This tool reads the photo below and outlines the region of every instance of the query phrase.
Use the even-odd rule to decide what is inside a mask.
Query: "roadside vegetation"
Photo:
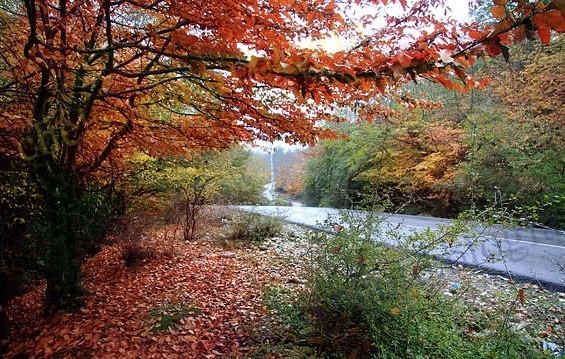
[[[83,308],[76,312],[43,317],[41,286],[10,301],[11,335],[7,356],[82,358],[128,356],[159,357],[330,358],[553,358],[552,345],[561,348],[565,337],[565,327],[560,316],[565,306],[565,293],[546,292],[534,284],[512,283],[506,278],[436,262],[428,257],[370,241],[369,232],[374,229],[381,236],[393,235],[390,229],[378,230],[381,219],[376,217],[361,219],[348,214],[327,220],[327,232],[313,232],[294,225],[282,225],[281,220],[216,208],[206,208],[198,239],[186,242],[174,223],[164,223],[158,218],[143,216],[137,232],[114,232],[101,251],[86,261],[83,269],[86,294]],[[441,234],[424,240],[395,235],[395,239],[406,246],[439,244],[454,232],[447,228]],[[125,257],[124,238],[138,239],[137,262],[130,267]],[[241,237],[242,223],[247,223],[247,232]]]
[[[406,86],[405,94],[428,100],[428,107],[418,107],[410,111],[397,106],[397,117],[389,120],[357,123],[364,116],[362,107],[355,113],[344,113],[348,123],[335,126],[348,137],[324,141],[311,150],[310,159],[306,164],[302,196],[304,203],[314,206],[348,208],[364,194],[371,193],[389,198],[393,206],[389,209],[408,214],[427,214],[435,216],[456,218],[459,213],[473,209],[481,210],[488,207],[508,210],[516,217],[526,217],[531,224],[565,229],[565,152],[564,134],[563,69],[565,38],[561,35],[548,47],[527,43],[511,47],[512,56],[507,64],[504,59],[479,63],[473,68],[474,75],[485,79],[496,73],[500,81],[493,81],[482,90],[471,90],[471,94],[456,94],[429,82]]]
[[[285,284],[268,287],[264,294],[266,306],[270,309],[271,323],[276,323],[285,334],[279,336],[273,335],[259,347],[255,358],[270,352],[278,353],[279,357],[381,358],[552,358],[553,352],[546,349],[549,342],[546,324],[550,323],[551,339],[563,344],[565,329],[557,316],[565,306],[560,296],[554,296],[552,300],[541,303],[536,295],[530,298],[530,291],[519,285],[502,290],[494,305],[484,306],[470,305],[484,287],[467,284],[467,277],[452,276],[446,281],[443,272],[458,272],[457,267],[434,261],[427,253],[451,237],[461,234],[464,228],[460,226],[446,227],[432,235],[400,235],[390,228],[383,227],[383,219],[378,217],[359,218],[344,211],[340,217],[328,219],[327,232],[311,232],[305,240],[302,268],[304,281],[300,287]],[[533,309],[543,311],[534,324],[522,321],[516,322],[516,314],[524,309],[527,301],[533,304]],[[540,331],[533,337],[522,329],[530,324]],[[378,241],[385,238],[396,242],[395,249]],[[336,228],[335,222],[343,224]]]

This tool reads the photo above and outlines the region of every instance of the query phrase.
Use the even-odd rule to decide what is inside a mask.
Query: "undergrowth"
[[[277,217],[266,216],[254,213],[240,213],[234,217],[226,235],[227,239],[254,242],[260,242],[270,238],[278,236],[282,233],[283,227],[283,220]]]
[[[474,359],[479,358],[549,358],[548,354],[538,351],[508,328],[503,318],[490,318],[489,327],[479,335],[472,335],[472,315],[457,297],[446,297],[439,286],[422,278],[421,273],[432,268],[435,262],[430,256],[422,255],[424,248],[428,253],[443,242],[452,241],[465,229],[464,225],[443,228],[434,234],[418,235],[401,234],[394,228],[386,228],[382,219],[374,216],[361,217],[353,212],[346,212],[338,218],[329,219],[326,224],[327,231],[312,234],[311,243],[309,280],[305,290],[294,293],[281,288],[271,287],[265,292],[265,301],[273,316],[279,319],[292,334],[284,336],[286,341],[291,338],[297,345],[314,347],[318,357],[337,358],[383,358],[387,359],[418,358]]]
[[[156,322],[151,331],[155,334],[164,331],[168,330],[175,327],[180,324],[183,319],[191,315],[196,315],[201,313],[200,309],[194,307],[190,307],[177,304],[178,305],[171,305],[155,308],[150,311],[148,315],[156,321]]]

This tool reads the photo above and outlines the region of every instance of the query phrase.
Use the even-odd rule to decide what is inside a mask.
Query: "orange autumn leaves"
[[[66,168],[71,168],[83,178],[124,171],[126,157],[139,150],[157,155],[182,154],[193,148],[222,147],[240,141],[281,139],[290,142],[312,143],[317,139],[331,134],[316,125],[322,121],[339,121],[334,109],[365,101],[367,120],[385,116],[388,110],[378,99],[393,94],[397,86],[405,82],[427,78],[453,90],[464,91],[472,86],[480,86],[465,70],[483,54],[508,56],[506,45],[535,37],[546,43],[551,40],[551,32],[564,32],[562,2],[497,1],[491,11],[498,23],[486,27],[437,20],[428,15],[443,1],[409,2],[401,0],[300,1],[284,0],[264,2],[249,0],[243,2],[190,0],[168,1],[79,2],[39,0],[27,2],[19,11],[2,11],[0,51],[3,55],[0,89],[0,113],[11,121],[2,121],[0,127],[8,140],[0,142],[1,153],[20,153],[30,157],[42,152],[51,153]],[[349,47],[336,52],[298,47],[297,39],[323,39],[335,33],[343,35]],[[375,15],[352,16],[348,9],[373,8]],[[400,5],[401,15],[389,16],[387,6]],[[27,135],[39,130],[43,133],[30,142]],[[357,30],[360,21],[370,30],[362,34]],[[376,26],[380,17],[385,19],[387,26]]]
[[[561,33],[565,31],[565,3],[561,0],[546,2],[541,1],[533,3],[522,0],[513,1],[505,0],[496,0],[490,9],[490,13],[495,20],[495,24],[488,26],[482,31],[478,31],[475,29],[468,29],[468,35],[476,42],[484,42],[484,49],[488,55],[492,57],[502,54],[508,62],[509,55],[507,45],[521,42],[527,39],[532,40],[537,37],[546,45],[550,44],[552,31],[557,33]]]

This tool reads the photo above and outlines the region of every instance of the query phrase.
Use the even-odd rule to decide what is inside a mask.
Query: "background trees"
[[[314,152],[316,154],[307,167],[305,193],[309,203],[317,205],[347,207],[359,193],[375,193],[389,196],[397,208],[407,213],[425,213],[441,216],[456,216],[460,211],[476,207],[493,206],[509,208],[531,218],[539,224],[561,227],[565,225],[562,207],[564,193],[563,162],[565,145],[563,133],[562,66],[558,65],[563,61],[562,36],[556,36],[555,41],[548,46],[534,43],[525,43],[509,47],[510,60],[494,59],[475,65],[471,71],[479,78],[490,78],[491,82],[483,89],[464,94],[446,91],[443,87],[431,84],[406,85],[402,91],[441,105],[401,112],[396,120],[383,121],[344,129],[349,138],[322,142]]]
[[[165,215],[167,220],[182,225],[184,240],[195,240],[197,233],[197,225],[200,221],[204,204],[256,204],[260,202],[264,184],[267,180],[250,168],[250,153],[241,146],[236,146],[220,152],[216,151],[196,152],[190,160],[180,157],[154,158],[140,153],[129,160],[135,165],[133,169],[126,174],[128,178],[126,186],[129,196],[137,198],[136,202],[139,207],[147,207],[146,201],[152,201]]]

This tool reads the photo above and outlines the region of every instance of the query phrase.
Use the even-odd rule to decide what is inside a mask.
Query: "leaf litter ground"
[[[242,250],[235,248],[228,252],[214,241],[204,240],[189,243],[165,237],[163,231],[144,241],[145,250],[159,254],[132,268],[125,267],[121,246],[117,244],[107,246],[85,263],[83,270],[86,294],[84,307],[76,313],[62,313],[46,318],[42,317],[42,288],[14,299],[10,306],[12,341],[7,357],[108,358],[188,358],[241,357],[248,349],[249,330],[263,313],[261,298],[261,289],[270,277],[256,265],[243,259]]]

